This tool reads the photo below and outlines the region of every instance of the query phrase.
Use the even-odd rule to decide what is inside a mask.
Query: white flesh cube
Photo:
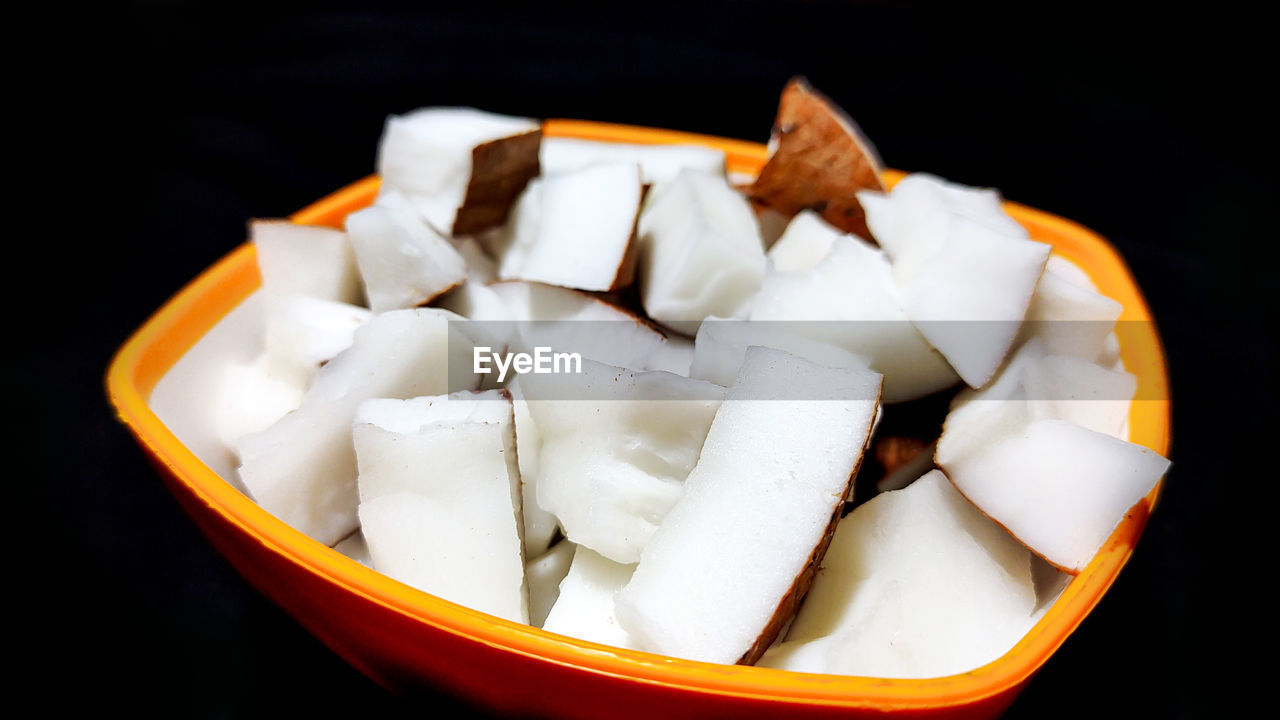
[[[788,331],[793,327],[786,323],[738,321],[708,316],[699,328],[694,347],[694,356],[687,376],[726,386],[733,385],[749,346],[763,346],[785,351],[823,366],[866,369],[869,365],[868,360],[835,346]]]
[[[572,542],[563,539],[537,557],[526,562],[525,571],[529,600],[529,625],[536,627],[543,627],[549,613],[559,597],[561,583],[567,575],[574,557],[576,546]]]
[[[403,115],[388,118],[378,151],[377,167],[384,188],[398,191],[409,197],[424,219],[442,234],[455,235],[474,232],[501,220],[511,200],[528,178],[536,175],[540,124],[530,119],[503,116],[467,108],[425,108]],[[466,215],[473,207],[479,216]],[[486,153],[485,149],[500,150]]]
[[[1148,449],[1062,420],[1038,420],[1024,427],[1022,431],[952,462],[938,462],[955,485],[972,503],[1007,529],[1023,544],[1059,569],[1075,574],[1084,568],[1135,504],[1148,494],[1170,466],[1168,460]]]
[[[664,336],[641,318],[591,295],[569,289],[536,283],[509,281],[488,286],[506,306],[510,326],[504,334],[512,350],[531,352],[538,346],[548,347],[560,352],[578,352],[585,358],[623,367],[642,368],[666,340]]]
[[[380,196],[376,204],[351,214],[346,218],[346,227],[358,261],[370,306],[375,313],[425,304],[465,281],[467,263],[448,240],[426,224],[415,212],[405,197],[398,192],[390,191]]]
[[[695,463],[725,390],[719,386],[662,372],[638,372],[584,360],[581,374],[527,374],[520,377],[521,388],[539,437],[535,481],[538,506],[554,514],[570,540],[618,562],[633,564],[680,494],[683,482]]]
[[[926,174],[914,174],[901,181],[887,197],[867,191],[857,194],[867,212],[868,224],[892,262],[893,273],[907,315],[929,343],[939,350],[970,387],[982,387],[990,380],[1013,345],[1050,252],[1050,246],[1029,240],[1025,230],[1000,209],[999,196],[992,191],[965,188]]]
[[[658,194],[641,215],[639,227],[640,240],[639,279],[643,305],[649,316],[661,323],[679,326],[691,335],[701,321],[710,314],[722,317],[742,316],[749,301],[760,287],[766,264],[759,227],[747,199],[731,187],[725,178],[685,169],[674,181],[651,191]]]
[[[626,287],[634,277],[634,254],[632,246],[643,189],[638,165],[615,163],[591,166],[557,175],[545,176],[531,182],[517,202],[509,220],[498,272],[501,279],[519,279],[593,291],[609,291]]]
[[[933,470],[901,490],[883,493],[865,503],[840,522],[817,578],[788,633],[787,641],[769,651],[759,664],[797,671],[876,677],[913,678],[939,677],[970,671],[1000,657],[1012,647],[1032,625],[1036,599],[1029,552],[963,498],[940,471]]]
[[[305,388],[321,365],[349,347],[353,341],[355,331],[372,317],[370,310],[345,303],[302,296],[282,297],[267,309],[265,341],[268,361],[273,374],[291,381]]]
[[[250,232],[269,305],[277,298],[298,295],[359,305],[364,303],[361,281],[352,247],[344,232],[326,227],[294,224],[283,219],[251,222]]]
[[[356,332],[353,345],[326,364],[316,374],[298,409],[263,431],[239,440],[240,477],[257,503],[299,531],[328,546],[335,543],[357,529],[357,465],[351,438],[351,424],[360,401],[376,397],[416,397],[473,387],[477,379],[472,371],[472,343],[450,322],[461,318],[436,308],[391,311],[373,318]]]
[[[630,649],[641,649],[631,636],[619,625],[614,612],[614,596],[630,581],[636,565],[618,564],[580,545],[574,554],[571,567],[560,586],[559,596],[542,627],[548,631],[604,645]]]
[[[752,321],[775,321],[792,330],[864,357],[873,369],[884,374],[884,399],[888,404],[920,397],[953,385],[959,380],[949,364],[926,340],[907,317],[885,253],[852,236],[834,237],[829,254],[810,270],[795,273],[771,272],[765,279],[750,316]]]
[[[633,578],[616,599],[617,620],[646,650],[682,658],[725,663],[753,663],[771,644],[805,592],[839,518],[846,493],[860,463],[878,407],[881,377],[869,371],[825,368],[775,349],[751,347],[736,382],[716,414],[696,466],[685,482],[684,493],[645,548]]]
[[[829,253],[836,239],[846,234],[826,223],[814,210],[803,210],[792,219],[781,236],[770,248],[767,254],[773,269],[779,272],[799,272],[809,270],[819,264]]]
[[[551,175],[578,170],[592,165],[606,163],[628,163],[640,165],[643,183],[651,184],[670,181],[686,167],[712,174],[725,174],[725,155],[723,151],[699,145],[648,145],[594,141],[571,138],[544,138],[540,150],[540,162],[543,175]]]
[[[229,447],[234,447],[241,438],[262,431],[299,406],[304,393],[304,386],[300,383],[271,372],[268,359],[264,356],[252,362],[229,364],[223,371],[223,381],[215,417],[215,426],[222,441]]]
[[[354,420],[353,437],[359,468],[360,522],[375,569],[414,587],[464,606],[517,622],[528,622],[512,408],[509,398],[501,390],[407,399],[371,399],[360,404]]]

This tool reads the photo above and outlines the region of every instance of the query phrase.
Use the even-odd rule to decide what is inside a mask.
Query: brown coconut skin
[[[530,180],[540,174],[539,151],[543,132],[539,129],[530,132],[498,139],[478,145],[472,149],[472,171],[463,204],[457,211],[452,231],[453,236],[473,234],[505,222],[511,206]]]
[[[834,227],[868,240],[874,240],[866,223],[865,213],[856,197],[856,192],[864,190],[885,191],[880,175],[882,169],[875,150],[848,116],[828,99],[812,88],[804,78],[798,77],[788,82],[781,96],[772,136],[776,148],[749,191],[753,199],[788,216],[793,216],[802,210],[813,209]]]
[[[788,621],[796,614],[812,585],[844,510],[844,498],[852,491],[853,485],[871,441],[871,425],[862,445],[862,449],[850,473],[843,491],[832,496],[833,509],[827,526],[805,565],[781,599],[769,621],[754,642],[735,664],[754,665],[773,644]]]

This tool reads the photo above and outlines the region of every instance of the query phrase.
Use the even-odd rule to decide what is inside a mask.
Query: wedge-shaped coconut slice
[[[722,177],[685,169],[669,184],[653,191],[658,194],[640,218],[640,236],[639,281],[643,305],[649,317],[692,334],[706,316],[734,317],[744,315],[746,304],[760,287],[766,264],[760,231],[749,203]]]
[[[1170,466],[1171,462],[1149,449],[1060,420],[1034,420],[1020,432],[952,462],[938,462],[958,489],[974,504],[1042,558],[1062,570],[1075,574],[1084,568],[1135,504],[1148,494]]]
[[[955,384],[958,379],[948,362],[931,346],[907,317],[885,253],[853,237],[834,237],[829,253],[818,265],[802,273],[772,272],[767,276],[751,312],[751,321],[767,321],[820,341],[843,348],[866,359],[871,368],[885,375],[885,402],[898,402],[924,396]]]
[[[635,271],[633,241],[643,190],[638,166],[632,163],[611,163],[591,166],[556,175],[544,176],[531,183],[517,203],[500,244],[501,248],[499,275],[502,279],[519,279],[593,291],[615,291],[633,282]]]
[[[353,341],[355,331],[372,317],[370,310],[345,303],[302,296],[281,297],[267,308],[265,339],[267,357],[272,373],[305,388],[321,365],[349,347]]]
[[[1031,626],[1036,597],[1029,552],[959,495],[941,472],[934,470],[902,490],[884,493],[865,503],[840,522],[817,578],[783,643],[766,653],[760,665],[799,671],[874,677],[925,678],[963,673],[995,660],[1009,650]]]
[[[870,434],[878,404],[881,376],[868,371],[826,368],[777,350],[756,347],[749,350],[737,380],[716,415],[696,466],[686,481],[683,495],[645,548],[632,580],[616,598],[616,614],[621,625],[648,651],[712,662],[752,664],[770,646],[807,591],[839,518]]]
[[[630,649],[641,649],[632,637],[619,625],[614,612],[614,597],[631,579],[636,565],[619,564],[580,545],[574,554],[571,568],[560,585],[558,598],[543,626],[547,631],[605,645]]]
[[[575,171],[597,164],[626,163],[639,165],[643,182],[649,185],[673,180],[683,169],[689,168],[712,174],[724,175],[726,170],[725,155],[723,151],[699,145],[649,145],[593,141],[570,138],[544,138],[540,150],[540,161],[543,175],[551,175]]]
[[[426,304],[463,282],[466,276],[466,262],[450,242],[430,227],[416,214],[406,198],[395,190],[380,195],[376,204],[351,214],[346,218],[346,228],[355,252],[371,308],[377,312]]]
[[[817,213],[811,210],[803,210],[792,219],[779,239],[770,248],[767,254],[773,269],[779,272],[800,272],[809,270],[818,265],[829,253],[836,239],[845,234],[824,221]]]
[[[882,190],[880,161],[875,150],[856,125],[843,111],[814,89],[802,78],[793,78],[783,90],[770,141],[771,155],[749,191],[751,196],[790,217],[808,208],[819,212],[828,223],[844,231],[870,238],[863,211],[855,194],[861,190]]]
[[[768,347],[784,351],[824,366],[867,369],[869,364],[868,360],[835,346],[793,332],[791,323],[738,321],[709,316],[700,326],[696,337],[693,360],[688,376],[728,387],[734,383],[749,347],[754,346]]]
[[[357,528],[357,467],[350,427],[359,403],[373,397],[415,397],[474,387],[477,379],[472,369],[473,344],[456,315],[437,309],[396,310],[376,316],[356,331],[353,345],[319,369],[298,408],[265,430],[242,439],[237,445],[242,463],[238,473],[256,502],[288,524],[323,544],[332,545]]]
[[[503,337],[512,349],[529,352],[541,346],[562,352],[577,352],[585,358],[623,367],[642,368],[666,340],[664,336],[644,319],[590,294],[543,284],[513,281],[497,283],[489,286],[507,308],[507,324],[492,323],[494,334]]]
[[[1099,360],[1107,349],[1108,340],[1122,311],[1122,306],[1117,302],[1081,285],[1073,276],[1051,257],[1033,295],[1021,333],[1023,338],[1036,337],[1041,339],[1049,354],[1078,357],[1093,362]]]
[[[970,387],[981,387],[991,379],[1015,341],[1050,252],[1050,246],[1029,240],[1025,231],[999,209],[999,196],[992,192],[960,187],[930,175],[916,174],[903,179],[887,197],[862,192],[870,224],[890,260],[906,314],[932,346],[938,349]]]
[[[227,446],[233,448],[240,439],[248,435],[262,431],[299,406],[306,388],[297,378],[273,372],[266,355],[251,362],[229,364],[224,371],[215,418],[218,435]]]
[[[504,222],[512,203],[531,178],[539,174],[538,154],[542,131],[535,120],[503,116],[467,108],[426,108],[401,116],[389,116],[379,147],[377,166],[384,188],[400,191],[410,198],[428,223],[442,233],[449,235],[470,234]]]
[[[519,381],[530,414],[538,432],[537,467],[534,479],[538,506],[555,514],[569,539],[617,562],[633,563],[679,497],[685,478],[697,461],[705,436],[725,392],[723,387],[662,372],[638,372],[586,360],[579,375],[524,374]]]
[[[258,264],[269,306],[277,297],[303,296],[359,305],[364,302],[361,280],[352,246],[344,232],[326,227],[295,224],[286,220],[255,220],[250,225],[250,236],[256,250]]]
[[[419,589],[450,601],[517,622],[528,623],[523,550],[521,542],[519,496],[511,402],[504,392],[492,391],[397,400],[375,399],[360,403],[354,422],[353,437],[359,467],[360,521],[375,569]]]
[[[535,627],[543,627],[550,611],[559,598],[561,583],[568,574],[577,546],[567,540],[562,539],[544,553],[526,563],[525,571],[529,600],[529,624]]]
[[[507,385],[507,390],[512,400],[518,450],[517,457],[521,480],[523,530],[528,556],[535,557],[547,551],[559,527],[559,523],[556,517],[537,503],[537,480],[540,461],[541,436],[531,413],[521,383],[517,379]]]

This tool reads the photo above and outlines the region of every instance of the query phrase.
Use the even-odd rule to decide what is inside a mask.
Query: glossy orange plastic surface
[[[1093,608],[1127,561],[1160,491],[1160,486],[1133,510],[1086,569],[1075,578],[1039,623],[1003,658],[968,673],[930,680],[898,680],[802,674],[764,668],[708,664],[595,645],[488,616],[410,588],[375,572],[288,527],[214,473],[174,436],[147,405],[155,384],[195,342],[260,284],[253,248],[246,243],[202,274],[149,319],[121,349],[108,371],[108,392],[117,412],[155,463],[169,488],[207,536],[245,578],[351,664],[387,688],[407,694],[423,689],[445,689],[496,712],[566,718],[862,717],[890,712],[904,716],[989,717],[999,713]],[[1142,295],[1119,255],[1098,235],[1072,222],[1009,202],[1007,211],[1041,241],[1086,270],[1103,293],[1123,303],[1121,346],[1125,366],[1139,377],[1139,390],[1130,415],[1131,440],[1167,456],[1170,442],[1169,395],[1163,351]],[[638,143],[697,143],[725,150],[730,171],[755,174],[767,156],[763,145],[679,132],[580,121],[550,120],[544,124],[545,135]],[[379,185],[368,177],[293,215],[295,222],[340,226],[348,213],[370,203]],[[895,182],[902,174],[889,171],[885,180]]]

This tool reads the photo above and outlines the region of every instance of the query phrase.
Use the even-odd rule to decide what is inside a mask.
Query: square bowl
[[[1001,658],[964,674],[931,679],[885,679],[796,673],[766,668],[710,664],[597,645],[486,615],[403,585],[303,535],[258,506],[240,489],[231,457],[209,431],[210,387],[197,380],[230,359],[254,330],[251,301],[260,283],[253,246],[246,243],[209,268],[157,311],[120,349],[106,375],[109,399],[187,513],[242,576],[358,670],[390,690],[410,694],[424,688],[444,689],[499,713],[574,718],[696,718],[757,716],[856,717],[885,714],[982,717],[999,714],[1100,600],[1127,561],[1159,495],[1163,481],[1128,514],[1087,568],[1074,578],[1035,626]],[[1170,442],[1170,400],[1163,350],[1142,294],[1118,253],[1100,236],[1073,222],[1008,201],[1004,208],[1037,239],[1086,271],[1102,293],[1124,305],[1117,331],[1126,368],[1139,379],[1129,418],[1130,440],[1167,456]],[[768,157],[765,145],[657,129],[569,120],[545,121],[545,136],[650,144],[693,143],[724,150],[731,174],[754,177]],[[371,203],[378,190],[377,178],[366,178],[292,215],[295,222],[341,227],[347,214]],[[885,181],[895,183],[903,174],[887,170]]]

